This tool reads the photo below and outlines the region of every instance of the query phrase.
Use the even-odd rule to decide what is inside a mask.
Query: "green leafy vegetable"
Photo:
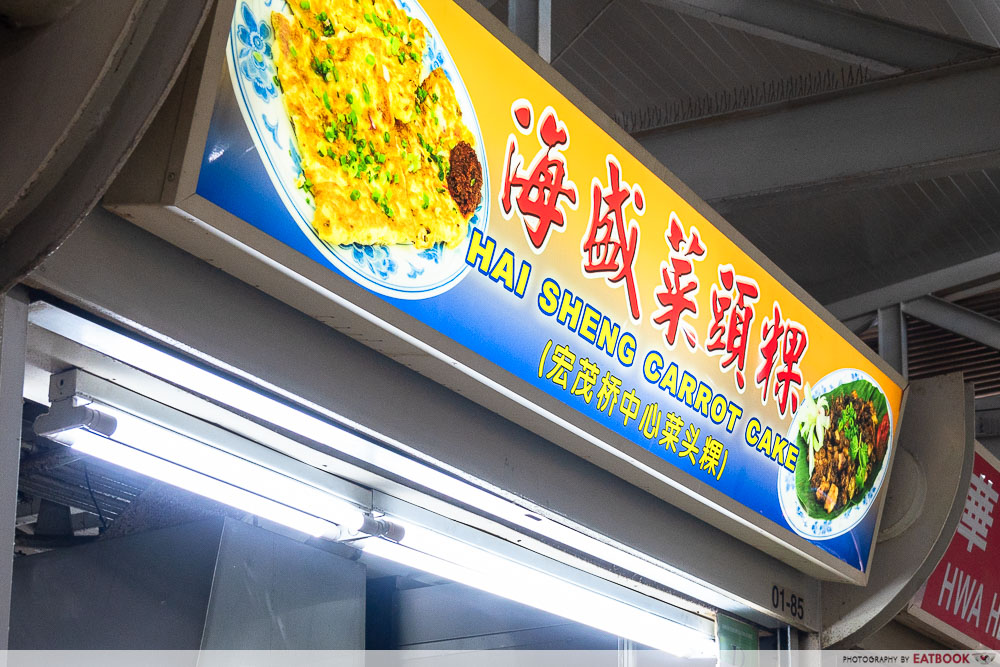
[[[820,501],[816,498],[810,482],[814,466],[811,457],[815,441],[807,440],[807,434],[800,424],[796,440],[799,450],[807,449],[810,453],[810,458],[799,456],[795,470],[795,484],[797,498],[808,516],[818,519],[832,520],[851,507],[861,502],[878,474],[888,455],[878,462],[865,474],[864,470],[868,467],[868,455],[867,444],[860,440],[856,414],[845,420],[846,408],[842,411],[836,427],[843,432],[844,428],[853,426],[854,439],[849,439],[851,455],[859,460],[859,469],[863,472],[855,477],[857,492],[852,500],[831,513],[827,512]],[[825,400],[827,406],[832,403],[836,398],[854,393],[863,401],[872,401],[875,414],[879,422],[888,411],[886,397],[877,387],[865,380],[858,380],[838,386],[815,402],[818,407]],[[807,416],[808,411],[816,408],[807,408],[812,393],[807,389],[806,398],[800,406],[799,411],[805,411],[803,417]],[[816,451],[822,447],[822,434]],[[853,407],[849,413],[854,413]],[[824,415],[828,420],[830,415]]]
[[[866,443],[859,443],[857,459],[858,459],[858,466],[855,477],[856,486],[860,489],[864,486],[867,478],[868,454]]]
[[[843,409],[837,426],[838,430],[844,434],[852,443],[852,451],[857,445],[857,440],[859,429],[856,423],[857,416],[853,405],[849,404]]]
[[[862,488],[867,478],[868,454],[868,444],[860,440],[860,429],[856,422],[857,418],[853,405],[847,405],[842,412],[838,425],[838,429],[848,440],[850,457],[856,461],[857,467],[855,482],[858,489]]]

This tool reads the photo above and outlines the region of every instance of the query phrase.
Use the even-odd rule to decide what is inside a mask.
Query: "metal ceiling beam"
[[[948,291],[948,293],[941,296],[946,296],[949,301],[956,301],[986,293],[1000,290],[1000,279],[993,279],[971,285],[958,288],[954,291]]]
[[[799,0],[644,0],[649,4],[665,7],[673,10],[847,62],[865,65],[873,70],[889,74],[932,67],[946,63],[986,56],[991,50],[986,47],[821,3]]]
[[[824,192],[908,182],[985,168],[1000,163],[1000,123],[996,122],[996,110],[1000,105],[1000,56],[865,84],[843,92],[779,104],[766,109],[731,114],[639,134],[637,140],[701,197],[723,212],[817,196]]]
[[[902,307],[899,304],[878,309],[878,352],[885,360],[905,378],[908,374],[907,329]]]
[[[852,331],[855,335],[859,336],[877,324],[877,315],[872,313],[867,313],[854,318],[850,318],[842,321],[845,326]]]
[[[552,50],[552,0],[509,0],[507,25],[520,39],[537,51],[540,56],[547,62],[551,62]]]
[[[826,305],[826,307],[834,316],[843,321],[853,320],[877,311],[881,308],[902,302],[910,301],[932,293],[939,292],[978,281],[1000,273],[1000,253],[995,253],[880,288]]]
[[[904,312],[923,321],[994,349],[1000,350],[1000,321],[935,297],[928,296],[902,304]]]

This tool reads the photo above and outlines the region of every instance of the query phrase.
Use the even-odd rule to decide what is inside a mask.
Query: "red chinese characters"
[[[698,230],[693,225],[687,233],[676,215],[672,213],[665,239],[670,248],[668,261],[661,262],[662,285],[654,289],[654,296],[660,307],[651,317],[653,325],[663,330],[664,339],[669,349],[674,350],[678,332],[682,332],[687,345],[692,350],[697,350],[698,336],[693,326],[687,319],[697,317],[698,305],[695,298],[700,288],[700,283],[694,272],[694,261],[703,261],[707,249],[702,242]]]
[[[734,373],[737,389],[742,393],[746,386],[745,369],[750,331],[755,315],[753,304],[759,300],[760,292],[757,282],[753,279],[737,275],[732,265],[719,265],[718,270],[719,281],[711,287],[711,317],[705,349],[708,354],[720,356],[720,368],[725,372],[735,367]]]
[[[641,321],[641,311],[636,283],[634,267],[640,239],[640,229],[635,220],[628,218],[627,210],[630,206],[637,216],[641,216],[645,211],[645,201],[640,185],[631,185],[621,180],[621,167],[614,155],[607,155],[606,162],[608,185],[604,186],[598,178],[593,178],[590,217],[587,232],[581,243],[583,275],[604,275],[609,287],[624,284],[626,290],[630,316],[635,323]]]
[[[773,317],[764,319],[761,328],[761,342],[758,349],[760,357],[760,362],[756,369],[755,384],[762,389],[762,400],[765,405],[772,392],[777,402],[780,415],[784,418],[790,406],[792,415],[796,412],[799,402],[799,392],[803,383],[803,377],[799,367],[808,346],[808,335],[804,326],[790,319],[783,319],[780,304],[773,302]]]
[[[565,123],[559,120],[553,108],[547,107],[542,113],[536,128],[536,136],[540,146],[530,164],[524,167],[524,159],[520,153],[517,137],[514,133],[509,135],[504,167],[504,182],[498,198],[504,218],[508,220],[516,213],[523,225],[527,241],[537,253],[543,251],[553,228],[562,229],[566,223],[565,205],[576,210],[578,195],[575,184],[568,178],[566,160],[562,152],[570,146],[570,135]],[[528,100],[520,99],[512,103],[511,112],[515,125],[521,134],[530,135],[535,124],[533,108]]]

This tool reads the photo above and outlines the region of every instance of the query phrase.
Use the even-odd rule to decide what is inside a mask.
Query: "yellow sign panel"
[[[218,152],[232,129],[213,119],[197,193],[321,264],[371,290],[368,305],[381,300],[516,377],[510,392],[540,391],[559,402],[577,426],[611,447],[687,483],[711,508],[723,505],[776,535],[796,534],[852,569],[866,571],[902,402],[902,386],[786,286],[788,279],[762,267],[726,223],[714,224],[687,200],[603,129],[464,10],[450,0],[311,1],[278,10],[263,0],[240,3],[233,21],[227,53],[236,99],[261,160],[253,165]],[[224,118],[230,100],[220,95],[215,118]],[[258,187],[262,165],[274,189]]]

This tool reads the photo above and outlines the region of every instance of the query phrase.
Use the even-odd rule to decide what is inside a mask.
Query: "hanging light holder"
[[[111,437],[117,428],[117,421],[115,417],[82,404],[77,404],[77,400],[72,396],[53,401],[48,412],[38,417],[34,424],[34,430],[37,435],[44,437],[50,437],[59,433],[79,428],[85,428],[97,434],[107,437]]]
[[[78,369],[71,369],[50,377],[50,407],[48,412],[37,417],[34,424],[36,434],[156,478],[318,536],[333,540],[355,540],[359,535],[385,538],[397,542],[403,539],[404,531],[400,525],[349,504],[284,473],[212,445],[195,434],[184,435],[160,426],[124,409],[107,404],[96,389],[104,386],[104,394],[110,391],[109,384]]]

